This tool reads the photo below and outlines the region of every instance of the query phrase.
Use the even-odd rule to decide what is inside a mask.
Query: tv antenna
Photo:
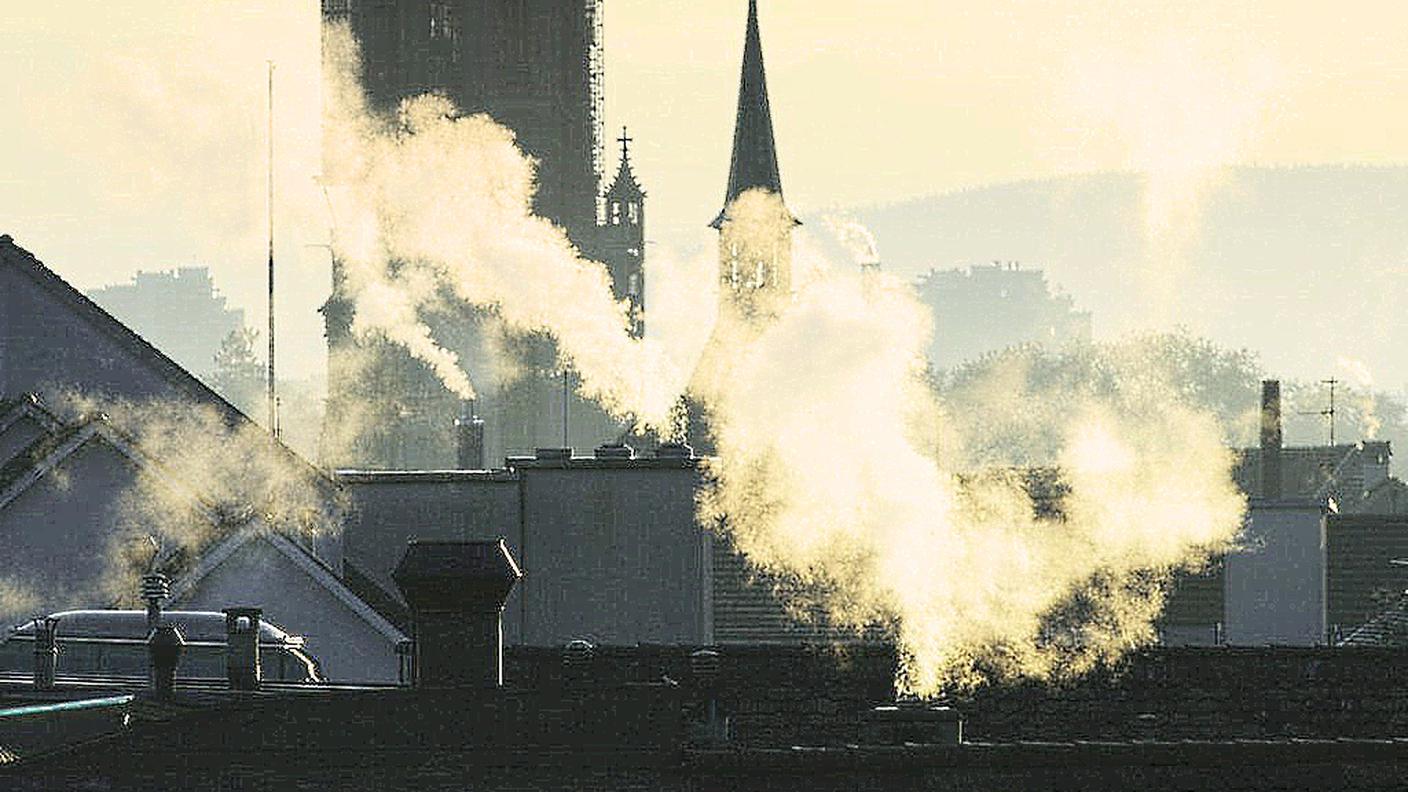
[[[268,69],[267,155],[268,203],[268,334],[267,381],[268,430],[277,438],[280,434],[278,424],[278,401],[276,393],[275,368],[275,278],[274,245],[274,85],[273,77],[274,64],[272,60],[266,62]]]
[[[1328,408],[1317,411],[1307,411],[1297,412],[1301,415],[1316,415],[1327,419],[1329,446],[1335,446],[1335,417],[1336,413],[1335,398],[1335,388],[1341,382],[1333,377],[1319,382],[1329,387]]]

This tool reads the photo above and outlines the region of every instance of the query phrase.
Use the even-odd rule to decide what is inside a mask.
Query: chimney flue
[[[502,614],[507,597],[522,575],[502,538],[494,541],[411,541],[392,576],[411,609],[414,643],[414,685],[418,687],[499,687],[503,684],[502,633]]]
[[[1260,447],[1260,494],[1262,498],[1277,499],[1281,497],[1282,473],[1281,465],[1282,427],[1280,385],[1279,380],[1263,380],[1262,385]]]
[[[484,436],[485,426],[484,421],[477,416],[473,401],[464,402],[460,416],[455,420],[457,468],[461,470],[484,470]]]
[[[58,654],[57,633],[58,618],[50,617],[35,618],[34,669],[34,687],[39,690],[51,690],[55,687]]]
[[[168,698],[174,693],[174,683],[176,670],[185,645],[184,637],[176,625],[162,622],[149,633],[147,645],[151,666],[151,680],[154,693],[158,698]]]
[[[141,583],[141,595],[147,606],[147,627],[149,633],[157,627],[161,621],[162,605],[170,597],[170,579],[162,573],[152,572],[143,576]]]
[[[260,625],[263,609],[255,607],[234,607],[223,609],[226,619],[226,646],[227,674],[230,688],[234,690],[257,690],[262,680],[262,674],[259,648]]]

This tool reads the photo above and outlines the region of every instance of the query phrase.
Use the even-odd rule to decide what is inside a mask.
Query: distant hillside
[[[1161,322],[1182,324],[1225,345],[1258,350],[1272,373],[1310,378],[1348,373],[1340,358],[1365,363],[1379,387],[1401,388],[1408,379],[1408,167],[1238,168],[1207,194],[1183,260],[1152,262],[1144,251],[1143,178],[1132,174],[1097,174],[983,187],[851,212],[875,231],[885,268],[904,276],[998,259],[1044,268],[1051,282],[1072,294],[1078,307],[1093,311],[1097,335],[1139,325],[1156,314]]]

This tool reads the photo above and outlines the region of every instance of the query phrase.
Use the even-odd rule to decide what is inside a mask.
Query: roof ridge
[[[0,263],[13,263],[40,285],[72,304],[83,317],[105,334],[155,363],[163,379],[199,402],[211,404],[221,411],[231,424],[257,425],[254,420],[133,330],[80,292],[26,249],[16,243],[9,234],[0,234]],[[270,442],[284,454],[302,464],[324,482],[331,483],[331,478],[322,470],[276,438],[269,436]]]

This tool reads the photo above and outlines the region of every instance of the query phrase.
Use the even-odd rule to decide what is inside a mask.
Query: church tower
[[[776,314],[791,293],[791,230],[798,222],[784,204],[766,81],[758,21],[756,0],[750,0],[730,170],[724,206],[711,224],[720,234],[721,319],[735,317],[750,323]]]
[[[639,339],[644,333],[644,270],[645,228],[644,200],[646,196],[634,175],[629,156],[629,145],[632,141],[623,128],[621,137],[616,140],[621,146],[621,156],[619,168],[614,180],[604,195],[605,213],[605,224],[601,229],[601,252],[611,274],[614,297],[629,301],[632,334]]]

